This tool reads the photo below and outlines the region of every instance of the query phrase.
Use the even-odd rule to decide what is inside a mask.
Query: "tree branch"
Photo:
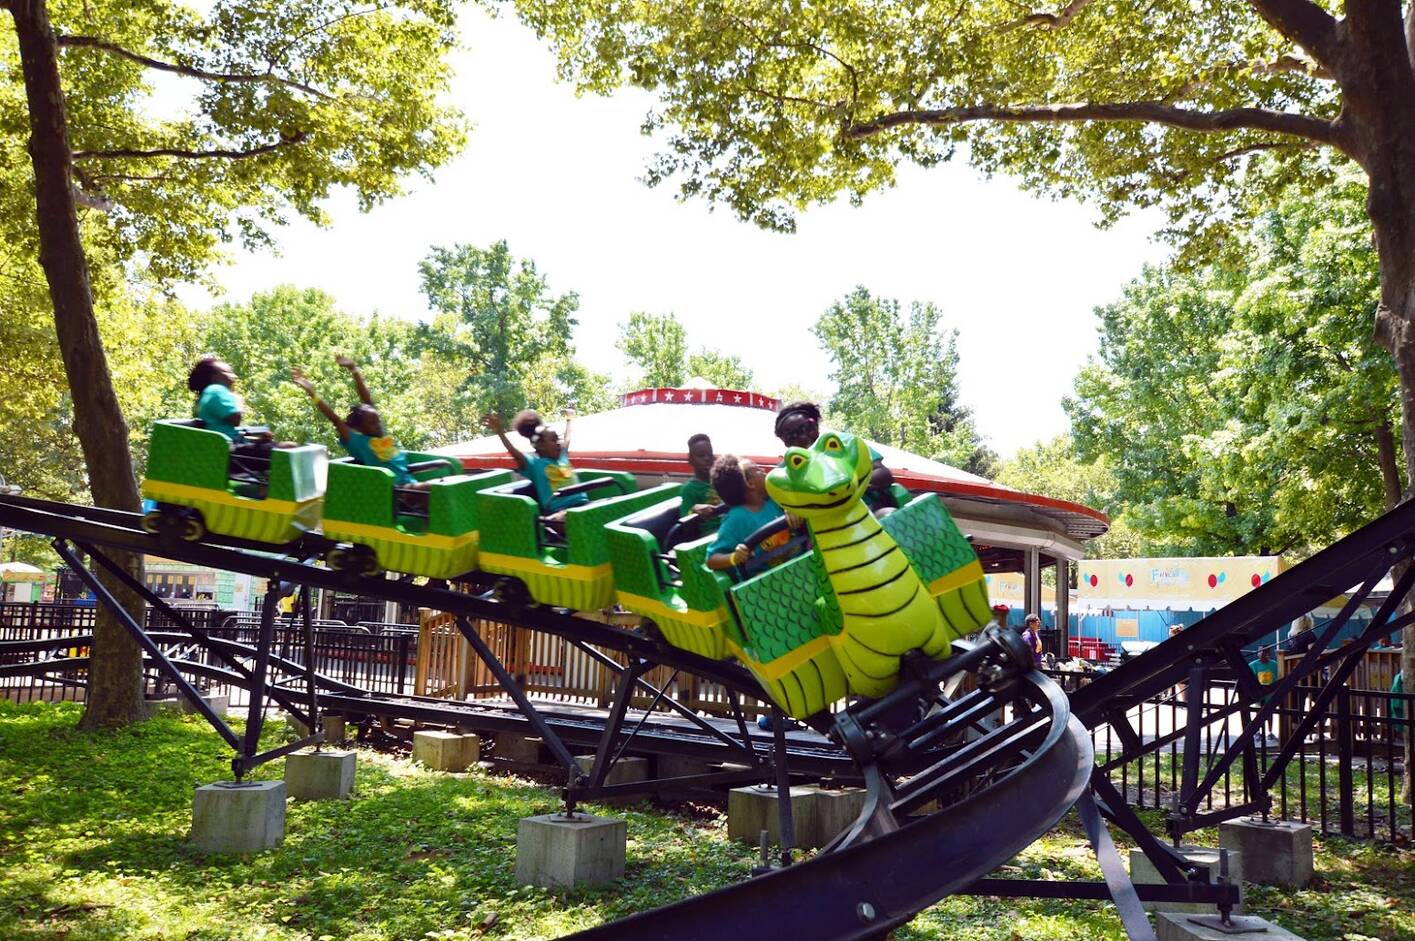
[[[1162,100],[1168,102],[1186,99],[1195,91],[1211,83],[1218,75],[1247,70],[1250,74],[1258,76],[1291,73],[1299,73],[1318,80],[1334,81],[1334,76],[1324,67],[1313,61],[1291,56],[1282,56],[1269,63],[1230,62],[1219,65],[1186,82],[1172,93],[1166,94]]]
[[[901,125],[943,126],[984,121],[1011,123],[1071,123],[1087,121],[1152,123],[1200,132],[1218,132],[1247,129],[1268,131],[1301,138],[1342,148],[1343,142],[1332,122],[1303,115],[1261,108],[1241,108],[1218,111],[1197,111],[1155,101],[1001,106],[982,105],[930,110],[911,110],[892,113],[863,123],[847,123],[842,132],[847,139],[863,139]]]
[[[333,100],[333,96],[309,85],[269,73],[220,73],[161,61],[133,51],[97,37],[65,35],[56,38],[61,47],[94,49],[112,54],[152,69],[208,81],[227,83],[263,83],[276,84],[297,90],[327,101]]]
[[[1091,0],[1072,0],[1055,13],[1035,12],[1004,24],[999,28],[1003,32],[1008,32],[1019,28],[1032,27],[1053,31],[1064,28],[1083,10],[1090,4]]]
[[[1249,4],[1277,31],[1303,47],[1322,65],[1330,68],[1335,60],[1337,51],[1337,22],[1332,16],[1311,0],[1248,0]]]
[[[245,150],[214,149],[210,150],[190,150],[175,148],[161,148],[149,150],[122,149],[98,151],[78,151],[73,154],[73,160],[98,159],[138,159],[168,157],[184,159],[247,159],[270,153],[305,141],[308,137],[307,132],[300,131],[279,141]]]

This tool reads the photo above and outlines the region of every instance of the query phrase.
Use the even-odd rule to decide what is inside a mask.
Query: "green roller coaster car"
[[[605,533],[605,524],[665,498],[679,486],[670,484],[637,493],[633,475],[621,472],[578,470],[579,486],[592,485],[591,502],[566,510],[563,540],[547,530],[529,480],[479,491],[476,500],[481,527],[479,567],[485,572],[513,576],[524,583],[532,598],[539,603],[575,610],[601,610],[614,601],[614,580]],[[592,481],[607,481],[596,486]]]
[[[479,532],[476,494],[486,488],[507,484],[512,478],[510,471],[496,470],[469,475],[462,474],[460,462],[442,456],[407,452],[414,478],[427,483],[426,490],[399,492],[392,473],[384,468],[358,464],[350,458],[330,463],[322,532],[327,538],[353,547],[336,546],[326,557],[332,568],[373,573],[381,569],[442,579],[453,578],[473,570],[478,566]],[[406,503],[408,493],[417,496],[417,510]]]
[[[827,434],[813,449],[792,449],[786,470],[774,471],[767,481],[775,499],[807,519],[811,550],[734,585],[725,574],[708,570],[705,563],[712,537],[697,538],[691,521],[677,521],[678,502],[665,501],[606,525],[620,604],[654,621],[670,644],[711,658],[736,657],[755,675],[773,702],[794,718],[809,717],[849,694],[877,696],[896,685],[900,654],[916,648],[935,658],[949,656],[949,642],[984,625],[990,616],[983,571],[974,551],[936,495],[918,496],[892,514],[877,520],[860,501],[871,468],[867,453],[852,436]]]
[[[715,537],[699,535],[700,522],[696,516],[680,520],[681,500],[675,496],[608,524],[605,529],[614,576],[618,604],[653,621],[670,644],[716,660],[730,656],[729,637],[741,645],[741,634],[728,609],[726,589],[731,580],[706,568],[707,549]]]
[[[144,518],[144,527],[154,533],[174,527],[183,540],[199,541],[207,532],[266,543],[284,544],[318,527],[326,483],[327,453],[322,445],[272,449],[267,477],[259,483],[232,473],[230,443],[224,434],[204,428],[196,420],[166,420],[153,423],[147,470],[141,494],[159,505]]]

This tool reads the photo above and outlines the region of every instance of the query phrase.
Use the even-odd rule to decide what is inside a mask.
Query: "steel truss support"
[[[559,735],[555,733],[515,679],[496,656],[464,614],[455,614],[455,621],[459,629],[477,655],[492,673],[532,726],[560,765],[567,770],[570,782],[577,782],[584,774]],[[567,810],[572,810],[573,806],[567,804]]]
[[[78,557],[72,545],[66,539],[54,539],[52,546],[66,564],[94,594],[95,599],[109,611],[153,662],[161,674],[180,691],[233,749],[241,750],[241,740],[225,721],[203,700],[199,692],[186,680],[153,640],[148,636],[146,631]]]

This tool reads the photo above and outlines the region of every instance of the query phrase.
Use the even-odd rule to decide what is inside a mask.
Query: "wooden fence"
[[[499,622],[478,620],[473,623],[479,635],[526,692],[535,699],[607,709],[614,695],[616,674],[567,639]],[[495,698],[505,694],[493,674],[473,653],[469,643],[460,634],[453,615],[425,610],[420,619],[415,691],[419,695],[453,699]],[[671,667],[657,666],[642,676],[649,685],[663,690],[688,709],[717,716],[731,715],[731,706],[723,686],[690,674],[676,673]],[[751,698],[742,704],[749,717],[769,711],[767,704]],[[642,689],[632,702],[639,709],[649,705],[655,694]],[[625,663],[624,655],[615,651],[603,651],[604,656],[617,663]]]

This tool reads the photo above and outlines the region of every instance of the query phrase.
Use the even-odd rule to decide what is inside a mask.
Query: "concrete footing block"
[[[1177,848],[1189,861],[1208,871],[1209,882],[1218,882],[1221,869],[1219,848],[1182,845]],[[1130,851],[1130,873],[1132,881],[1137,884],[1154,884],[1165,882],[1147,856],[1137,847]],[[1143,902],[1147,910],[1157,912],[1177,912],[1207,915],[1216,913],[1215,905],[1204,903]],[[1228,849],[1228,880],[1239,886],[1240,902],[1234,909],[1234,913],[1243,912],[1244,857],[1238,852]]]
[[[623,756],[611,767],[603,780],[604,785],[628,784],[647,780],[649,776],[649,762],[647,758],[632,756]],[[633,803],[648,796],[649,792],[645,791],[641,793],[614,798],[594,798],[596,802],[618,805]],[[593,768],[595,756],[590,755],[575,756],[576,762],[585,774],[590,774]]]
[[[219,716],[224,717],[229,710],[229,695],[204,695],[200,698]],[[198,714],[198,708],[184,696],[178,697],[179,709],[183,714]]]
[[[173,715],[182,713],[182,702],[181,697],[150,700],[144,702],[146,713],[149,718],[160,715]]]
[[[761,831],[767,831],[769,843],[780,845],[779,793],[774,787],[758,785],[733,789],[729,792],[728,813],[728,838],[755,846],[759,844]],[[789,789],[795,848],[816,848],[822,845],[819,811],[821,804],[819,791],[813,787],[794,786]]]
[[[355,752],[342,750],[321,750],[291,753],[286,759],[285,780],[290,797],[302,800],[347,799],[352,795],[357,761]]]
[[[1241,853],[1244,863],[1244,878],[1249,882],[1302,888],[1311,883],[1314,873],[1313,831],[1311,825],[1284,821],[1266,822],[1259,818],[1242,818],[1221,823],[1219,827],[1219,846]]]
[[[256,852],[276,846],[282,841],[285,833],[287,788],[284,781],[254,781],[250,782],[219,782],[197,788],[193,801],[191,841],[201,851],[216,853]]]
[[[542,739],[513,732],[497,732],[494,737],[494,758],[521,764],[541,764]]]
[[[432,770],[456,772],[464,771],[480,759],[480,741],[478,736],[439,731],[419,731],[414,734],[413,758]]]
[[[867,792],[861,788],[851,788],[836,790],[817,789],[817,816],[819,828],[818,837],[822,846],[827,844],[853,824],[863,810]]]
[[[345,717],[336,715],[322,715],[318,718],[325,732],[325,743],[330,744],[338,744],[343,742],[346,736],[347,727]],[[294,717],[287,715],[285,720],[288,728],[296,738],[304,738],[310,735],[308,726]]]
[[[559,813],[523,818],[518,823],[516,866],[516,882],[547,887],[573,887],[605,883],[619,879],[624,873],[627,837],[627,826],[625,820],[575,813],[571,818]]]
[[[1242,929],[1242,934],[1235,934],[1233,929],[1227,930],[1195,921],[1196,918],[1217,917],[1168,912],[1158,914],[1156,921],[1156,941],[1232,941],[1236,938],[1246,941],[1303,941],[1300,937],[1263,919],[1252,916],[1235,916],[1232,920],[1234,929]]]
[[[699,759],[683,756],[662,754],[655,757],[655,778],[662,779],[708,774],[717,769],[712,765]],[[668,799],[682,799],[692,796],[697,788],[691,784],[660,785],[656,793],[661,797]]]

